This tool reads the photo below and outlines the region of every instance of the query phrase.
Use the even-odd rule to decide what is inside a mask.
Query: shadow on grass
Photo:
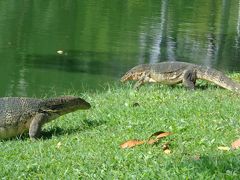
[[[230,178],[238,176],[240,173],[240,161],[239,157],[240,153],[235,154],[235,152],[227,154],[215,155],[208,156],[206,155],[199,158],[201,159],[195,160],[186,160],[181,163],[181,167],[186,168],[193,172],[189,173],[194,175],[195,176],[201,176],[208,175],[206,176],[219,177]]]
[[[40,139],[50,139],[54,136],[58,136],[74,134],[81,131],[85,131],[90,129],[95,128],[101,125],[107,123],[104,121],[96,121],[88,119],[86,119],[82,121],[82,122],[79,126],[72,128],[68,129],[57,127],[54,128],[46,131],[42,131]]]
[[[204,83],[199,83],[197,84],[196,85],[196,89],[206,90],[210,88],[217,88],[218,86],[214,84]]]
[[[72,128],[65,128],[55,127],[49,130],[42,130],[39,139],[50,139],[54,136],[58,136],[67,135],[73,134],[82,131],[84,131],[92,129],[102,125],[106,123],[105,121],[100,121],[88,119],[84,119],[79,125]],[[23,134],[20,136],[10,138],[8,139],[4,139],[0,141],[17,140],[24,141],[29,139],[28,130],[27,132]]]
[[[195,90],[199,89],[202,90],[206,90],[210,88],[217,88],[218,86],[214,84],[212,84],[205,82],[199,82],[201,83],[196,83],[195,88]],[[187,88],[182,84],[180,82],[180,84],[164,85],[165,86],[170,88],[171,89],[180,88],[188,90],[188,88]],[[160,84],[159,86],[158,84],[159,88],[161,88]]]

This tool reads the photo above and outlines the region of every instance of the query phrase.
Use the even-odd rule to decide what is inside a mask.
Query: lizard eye
[[[55,105],[50,105],[46,106],[43,108],[39,109],[39,112],[42,113],[46,113],[55,112],[55,113],[59,112],[64,109],[64,106],[59,104]]]
[[[54,105],[49,107],[49,109],[54,110],[58,110],[63,109],[64,106],[59,104],[60,105]]]

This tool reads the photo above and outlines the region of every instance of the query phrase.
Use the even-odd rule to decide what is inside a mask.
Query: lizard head
[[[142,76],[143,72],[127,72],[123,77],[122,75],[121,82],[125,82],[129,80],[137,80]]]
[[[143,64],[141,65],[139,65],[134,67],[128,71],[125,75],[121,77],[121,82],[125,82],[129,80],[139,80],[141,76],[149,70],[149,67],[147,65]]]
[[[90,104],[83,99],[78,97],[72,96],[63,96],[61,97],[48,99],[47,102],[45,102],[44,110],[43,111],[56,114],[61,115],[71,112],[73,112],[80,109],[88,109],[92,106]]]

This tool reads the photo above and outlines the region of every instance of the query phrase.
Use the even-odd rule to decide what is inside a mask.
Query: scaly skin
[[[186,88],[191,89],[195,89],[195,83],[197,79],[201,79],[209,81],[214,83],[219,86],[232,91],[240,92],[240,84],[236,83],[226,76],[221,72],[211,68],[193,64],[184,62],[161,62],[163,63],[148,64],[144,64],[136,66],[131,69],[121,78],[121,82],[125,82],[129,80],[133,80],[137,81],[134,87],[139,88],[143,84],[147,82],[157,82],[165,84],[172,84],[183,83]]]
[[[78,97],[70,96],[64,96],[62,97],[47,99],[26,98],[22,97],[8,97],[0,98],[0,138],[3,139],[13,137],[21,134],[28,130],[29,130],[29,136],[33,139],[39,137],[41,130],[42,125],[58,117],[68,113],[73,112],[80,109],[88,109],[91,107],[89,103],[82,99]]]

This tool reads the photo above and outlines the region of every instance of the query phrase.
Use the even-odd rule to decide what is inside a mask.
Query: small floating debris
[[[63,54],[63,51],[62,50],[58,50],[57,53],[59,54]]]

